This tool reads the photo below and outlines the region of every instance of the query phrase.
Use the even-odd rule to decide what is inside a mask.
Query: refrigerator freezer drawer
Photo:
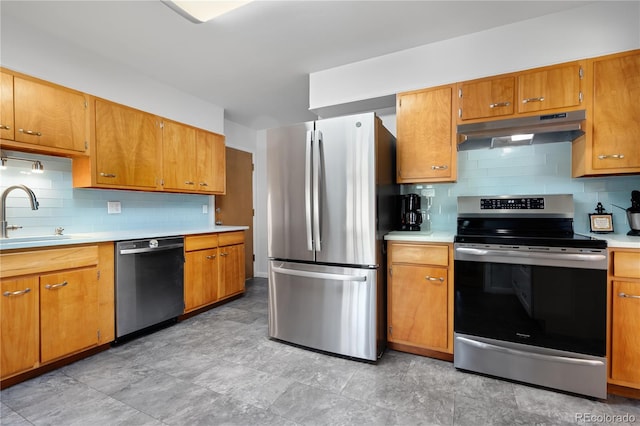
[[[360,269],[271,261],[269,267],[269,337],[311,348],[345,356],[375,361],[378,355],[376,269]]]

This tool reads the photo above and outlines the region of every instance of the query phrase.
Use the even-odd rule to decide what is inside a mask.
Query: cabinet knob
[[[437,277],[425,276],[425,279],[428,281],[438,281],[443,282],[444,280],[444,278],[442,277]]]
[[[203,186],[207,186],[209,185],[205,182],[200,182],[199,185],[205,187]]]
[[[221,256],[228,256],[228,253],[220,253]]]
[[[17,130],[18,131],[25,134],[37,136],[42,136],[42,133],[37,131],[27,130],[25,130],[21,128]]]
[[[194,185],[194,182],[192,181],[185,181],[184,184],[189,185]]]
[[[4,129],[5,130],[10,130],[11,128],[10,126],[6,125],[0,124],[0,130]]]
[[[207,257],[205,258],[210,260],[215,258],[217,256],[213,255],[212,255],[205,256]]]

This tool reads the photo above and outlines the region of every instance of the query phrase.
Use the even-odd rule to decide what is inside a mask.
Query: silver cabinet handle
[[[189,185],[194,185],[194,182],[192,181],[185,181],[184,184]]]
[[[433,170],[444,170],[448,169],[448,166],[446,165],[432,165],[431,168]]]
[[[25,130],[21,128],[17,130],[18,131],[25,134],[37,136],[42,136],[42,133],[37,131],[27,130]]]
[[[220,253],[220,256],[228,256],[228,253]]]
[[[522,100],[522,103],[527,104],[525,103],[536,102],[540,102],[544,101],[545,98],[543,97],[535,97],[533,98],[527,98]]]
[[[621,292],[617,295],[620,297],[627,298],[640,299],[640,296],[638,295],[633,295],[627,294],[623,292]]]
[[[444,278],[442,277],[437,277],[425,276],[425,279],[429,281],[438,281],[443,282],[444,280]]]
[[[55,284],[49,284],[45,285],[45,288],[51,290],[67,286],[68,284],[67,280],[63,281],[63,282]]]
[[[26,289],[12,292],[6,291],[3,294],[3,296],[10,297],[14,296],[18,296],[26,294],[30,292],[31,290],[30,288],[26,288]]]
[[[210,260],[215,258],[217,256],[215,255],[210,255],[206,256],[207,257],[205,258]]]
[[[109,173],[105,173],[101,172],[100,175],[100,176],[110,178],[115,178],[116,176],[115,174]]]
[[[489,105],[490,108],[503,107],[509,106],[512,104],[509,102],[500,102],[496,103],[493,103]]]
[[[200,182],[199,185],[202,186],[207,186],[209,185],[205,182]]]
[[[608,155],[604,154],[606,155],[598,155],[598,159],[618,159],[622,159],[625,157],[624,154],[612,154]]]
[[[4,125],[0,124],[0,130],[4,129],[5,130],[10,130],[11,128],[10,126],[6,125]]]

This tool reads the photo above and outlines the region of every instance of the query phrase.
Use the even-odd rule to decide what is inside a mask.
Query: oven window
[[[599,356],[606,356],[606,271],[602,270],[476,262],[456,260],[454,264],[455,309],[454,328],[455,332],[501,340]]]

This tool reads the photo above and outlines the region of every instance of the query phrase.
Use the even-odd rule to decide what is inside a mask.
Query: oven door
[[[512,247],[482,244],[456,243],[454,261],[454,282],[455,294],[454,329],[456,333],[582,354],[604,357],[606,350],[606,286],[607,251],[599,249],[580,249],[526,246]]]

